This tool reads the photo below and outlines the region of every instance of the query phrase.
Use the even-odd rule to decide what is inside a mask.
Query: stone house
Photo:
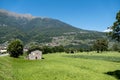
[[[32,51],[32,52],[28,54],[27,58],[30,60],[33,60],[42,59],[42,51],[38,50],[34,50],[36,51]]]

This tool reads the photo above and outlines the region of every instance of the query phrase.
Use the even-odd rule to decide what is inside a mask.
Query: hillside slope
[[[104,33],[95,31],[91,31],[80,29],[77,28],[73,26],[56,19],[48,18],[36,17],[31,15],[23,14],[19,14],[11,12],[4,10],[0,10],[0,43],[5,43],[3,42],[9,41],[13,39],[19,38],[20,39],[25,43],[35,42],[44,44],[53,46],[62,45],[66,46],[69,45],[75,45],[86,44],[90,43],[90,44],[96,39],[103,37],[105,37]]]

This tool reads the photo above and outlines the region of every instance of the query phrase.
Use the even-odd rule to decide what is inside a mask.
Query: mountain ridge
[[[34,16],[33,16],[30,14],[18,14],[14,12],[12,12],[2,9],[0,9],[0,13],[3,13],[7,15],[8,16],[12,16],[18,18],[25,18],[32,19],[36,17]]]
[[[54,46],[61,45],[65,45],[63,46],[70,45],[77,45],[84,44],[88,45],[88,43],[91,44],[96,39],[100,38],[105,37],[104,33],[95,31],[85,30],[77,28],[71,25],[56,19],[48,18],[35,17],[31,15],[29,16],[24,16],[22,13],[22,15],[12,12],[11,12],[4,10],[0,10],[0,43],[4,43],[5,41],[9,41],[16,38],[20,39],[25,43],[37,42],[38,43],[47,45],[52,44],[50,45],[54,44]]]

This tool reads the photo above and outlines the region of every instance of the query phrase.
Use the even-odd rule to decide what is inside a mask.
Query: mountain
[[[71,46],[76,46],[92,44],[92,42],[96,39],[100,38],[105,37],[104,33],[95,31],[92,31],[80,29],[66,23],[59,20],[50,18],[36,17],[29,14],[19,14],[0,9],[0,43],[5,43],[3,42],[9,41],[13,39],[19,38],[20,39],[25,43],[27,44],[33,42],[41,44],[56,46],[58,45]]]

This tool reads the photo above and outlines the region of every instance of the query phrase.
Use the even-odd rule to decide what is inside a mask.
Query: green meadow
[[[0,57],[0,80],[118,80],[118,76],[120,75],[110,75],[106,74],[109,72],[113,72],[117,70],[120,70],[120,53],[116,52],[106,52],[100,53],[92,52],[86,53],[88,52],[84,52],[82,53],[69,54],[63,53],[59,53],[47,54],[43,55],[44,59],[40,60],[27,60],[23,58],[25,57],[16,58],[12,58],[8,56],[4,57]]]

